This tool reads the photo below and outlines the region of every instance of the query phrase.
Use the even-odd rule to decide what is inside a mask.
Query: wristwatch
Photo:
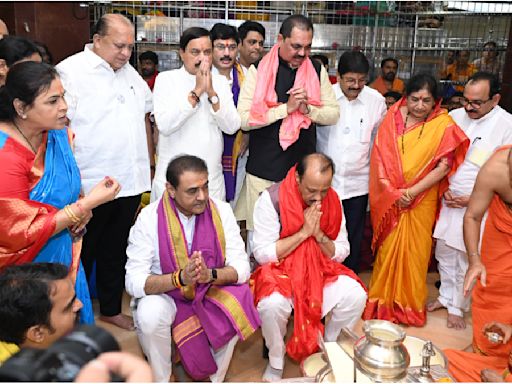
[[[211,271],[211,277],[210,282],[213,282],[217,280],[217,270],[213,268],[209,271]]]
[[[213,104],[217,104],[219,103],[219,99],[217,95],[214,95],[210,98],[208,98],[209,103],[213,105]]]

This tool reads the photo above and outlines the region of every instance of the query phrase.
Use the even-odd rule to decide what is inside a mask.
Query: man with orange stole
[[[353,271],[341,264],[349,253],[349,245],[339,197],[331,186],[335,166],[330,158],[320,153],[315,153],[306,156],[289,171],[285,179],[264,191],[256,203],[254,214],[254,256],[261,266],[253,273],[255,298],[262,323],[262,333],[269,351],[269,363],[263,375],[263,381],[271,382],[280,381],[283,372],[285,349],[284,339],[290,314],[294,308],[294,331],[287,344],[286,351],[293,360],[301,361],[316,351],[318,333],[322,332],[326,341],[335,341],[342,327],[353,327],[360,317],[366,303],[366,288]],[[329,313],[331,317],[324,328],[320,320]]]
[[[512,308],[509,303],[512,293],[512,169],[511,145],[501,148],[487,161],[480,171],[464,217],[464,238],[469,261],[463,292],[468,295],[473,285],[472,302],[473,340],[472,345],[474,353],[450,350],[446,351],[449,362],[450,373],[459,381],[479,381],[481,369],[491,368],[502,372],[506,369],[512,349],[512,341],[510,337],[512,318]],[[490,340],[487,330],[491,322],[501,323],[509,331],[502,332],[490,330],[502,335],[502,340]],[[483,216],[488,209],[488,214],[483,233],[480,254],[479,250],[480,228]],[[509,373],[504,371],[503,381],[512,381]]]
[[[131,230],[127,250],[126,289],[134,298],[132,307],[139,341],[152,367],[157,382],[168,381],[171,374],[171,335],[184,368],[196,382],[209,377],[213,383],[224,380],[237,339],[246,340],[259,326],[260,322],[247,281],[250,274],[249,262],[236,220],[229,204],[208,196],[208,172],[206,164],[202,159],[188,154],[174,158],[169,164],[166,173],[167,181],[164,194],[160,199],[143,209]]]
[[[370,160],[370,209],[374,233],[372,246],[376,252],[376,259],[370,284],[369,299],[363,318],[368,319],[377,318],[417,326],[423,326],[426,320],[425,307],[427,297],[426,276],[431,253],[432,233],[440,198],[448,186],[447,179],[463,161],[469,142],[468,138],[436,100],[437,83],[431,75],[419,74],[410,79],[406,89],[406,96],[389,109],[378,131]]]

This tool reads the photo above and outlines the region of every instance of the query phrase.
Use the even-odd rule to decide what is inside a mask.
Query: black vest
[[[284,151],[279,143],[279,129],[283,120],[279,120],[267,126],[249,131],[250,135],[249,146],[249,155],[246,168],[247,172],[260,178],[276,182],[283,180],[289,169],[299,161],[304,155],[315,152],[316,148],[316,126],[313,122],[308,129],[301,129],[299,139]],[[279,58],[279,65],[276,78],[275,90],[277,94],[277,100],[281,103],[287,103],[289,95],[285,93],[293,87],[295,80],[297,69],[291,69],[288,64]],[[312,59],[312,62],[320,83],[320,75],[321,65]]]

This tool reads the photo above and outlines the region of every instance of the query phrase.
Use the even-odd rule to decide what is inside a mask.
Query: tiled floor
[[[261,375],[267,363],[262,356],[262,349],[263,341],[259,330],[248,340],[237,345],[226,379],[231,382],[257,382],[261,380]],[[410,335],[432,340],[434,344],[443,349],[448,348],[462,349],[470,344],[472,332],[470,316],[467,320],[469,327],[461,331],[446,328],[446,310],[440,310],[428,315],[427,324],[422,328],[406,327],[406,333]],[[119,342],[123,350],[142,355],[135,332],[125,331],[105,323],[98,321],[99,325],[112,332]],[[300,367],[288,358],[285,367],[284,378],[300,376]],[[437,290],[434,286],[434,282],[438,279],[438,275],[430,272],[427,279],[429,290],[429,298],[436,298]],[[178,366],[176,373],[179,380],[191,381],[183,372]],[[367,283],[370,278],[370,273],[362,273],[361,278]],[[125,313],[129,313],[129,299],[127,295],[124,308]],[[362,321],[356,328],[356,333],[361,334]]]

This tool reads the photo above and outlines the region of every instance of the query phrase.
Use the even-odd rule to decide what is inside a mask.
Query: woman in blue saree
[[[67,104],[64,99],[64,90],[57,73],[53,67],[45,64],[30,62],[24,62],[11,67],[5,85],[0,90],[0,269],[10,265],[31,262],[51,262],[66,264],[75,282],[77,298],[84,304],[79,316],[82,323],[94,323],[94,318],[84,271],[80,263],[81,234],[92,215],[91,210],[101,204],[113,199],[120,190],[120,185],[114,180],[107,177],[86,196],[79,200],[81,187],[80,174],[72,152],[72,132],[66,125]]]

